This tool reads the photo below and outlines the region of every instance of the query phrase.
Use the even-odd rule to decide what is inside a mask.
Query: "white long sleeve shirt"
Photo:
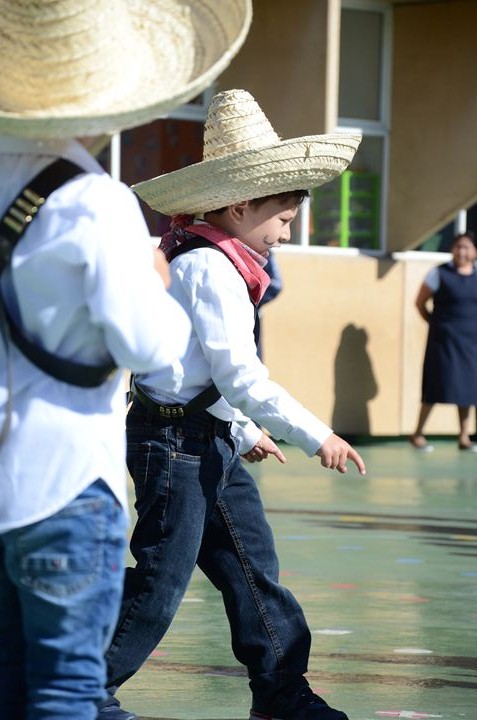
[[[271,380],[267,369],[258,358],[253,334],[254,312],[245,282],[226,256],[214,249],[200,248],[180,255],[171,262],[172,285],[170,291],[192,320],[192,331],[187,349],[180,363],[173,368],[164,367],[154,372],[138,375],[137,382],[150,397],[164,404],[182,404],[190,400],[213,381],[224,397],[207,410],[217,417],[234,422],[233,432],[239,441],[239,451],[244,454],[256,444],[262,433],[249,418],[267,428],[275,438],[297,446],[310,456],[314,455],[333,430],[307,410],[279,385]],[[240,408],[241,414],[237,413],[233,408]]]
[[[53,192],[14,250],[11,270],[6,269],[1,278],[2,295],[11,314],[30,337],[52,353],[83,363],[100,365],[112,357],[118,367],[144,372],[167,366],[174,368],[187,345],[191,325],[182,309],[168,294],[158,273],[154,270],[150,236],[134,195],[126,186],[111,179],[83,147],[75,141],[37,142],[0,137],[0,210],[2,214],[21,188],[37,173],[59,156],[71,159],[87,171]],[[12,345],[13,401],[12,426],[6,442],[0,449],[0,532],[41,520],[61,509],[97,478],[103,478],[126,509],[125,436],[125,381],[120,371],[98,388],[81,389],[53,379],[34,366]],[[0,341],[0,427],[4,419],[7,394],[5,347]]]

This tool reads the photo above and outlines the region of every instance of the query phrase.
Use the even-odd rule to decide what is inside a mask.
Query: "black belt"
[[[193,415],[204,410],[219,399],[220,394],[215,385],[211,385],[190,401],[184,405],[178,405],[174,406],[168,405],[163,405],[153,400],[147,395],[133,382],[132,390],[132,394],[136,396],[143,406],[153,413],[164,419],[170,419],[175,420]]]

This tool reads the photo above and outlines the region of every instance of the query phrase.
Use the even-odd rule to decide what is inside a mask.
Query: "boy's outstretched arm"
[[[359,471],[363,476],[366,472],[365,463],[357,451],[352,448],[344,439],[333,433],[323,443],[317,452],[317,456],[321,457],[321,465],[326,468],[331,469],[336,469],[342,473],[347,472],[347,460],[354,462]]]
[[[285,456],[271,438],[266,435],[263,432],[261,437],[255,446],[249,451],[240,456],[249,462],[260,462],[263,460],[268,458],[268,455],[272,454],[282,463],[286,463],[286,458]]]

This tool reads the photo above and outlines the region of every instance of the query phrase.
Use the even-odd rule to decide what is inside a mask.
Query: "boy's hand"
[[[336,469],[342,473],[347,473],[347,468],[346,464],[349,459],[355,463],[361,475],[367,474],[364,462],[359,453],[350,446],[347,442],[337,435],[333,433],[322,445],[316,454],[321,458],[321,465],[326,468],[331,469]]]
[[[255,446],[249,451],[241,456],[241,457],[251,463],[256,462],[260,462],[265,459],[267,459],[269,454],[275,455],[277,459],[282,463],[286,463],[286,458],[276,444],[266,435],[263,432],[261,437]]]

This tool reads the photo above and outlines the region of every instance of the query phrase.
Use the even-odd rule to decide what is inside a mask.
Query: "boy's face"
[[[253,205],[248,201],[232,206],[236,209],[234,235],[246,245],[265,257],[268,257],[270,248],[278,246],[283,243],[291,241],[291,224],[297,215],[298,207],[294,198],[285,201],[272,198],[257,206]]]

